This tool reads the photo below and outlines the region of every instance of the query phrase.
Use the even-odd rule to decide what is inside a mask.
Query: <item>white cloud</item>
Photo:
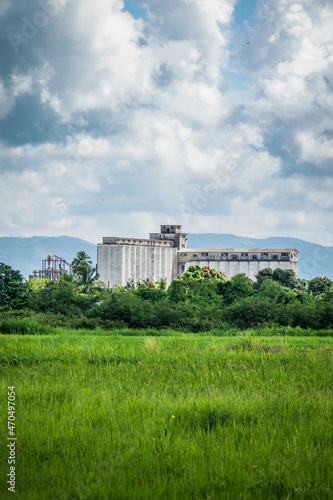
[[[95,0],[93,9],[86,1],[59,2],[59,10],[24,48],[33,61],[27,71],[17,62],[0,81],[0,117],[4,120],[16,112],[20,96],[31,96],[40,101],[40,109],[34,109],[36,124],[50,112],[49,135],[16,147],[3,142],[0,157],[2,167],[1,182],[5,194],[0,203],[0,209],[8,214],[2,225],[1,234],[71,234],[95,241],[107,234],[143,235],[165,222],[183,223],[188,232],[227,232],[253,236],[286,235],[318,240],[323,230],[329,231],[330,192],[329,163],[332,159],[333,61],[331,35],[333,7],[323,1],[315,5],[309,0],[260,2],[259,22],[253,27],[251,44],[241,48],[239,55],[238,78],[246,72],[252,79],[251,89],[238,92],[225,86],[224,71],[235,63],[229,57],[234,0],[146,0],[147,18],[136,20],[125,10],[121,0]],[[312,163],[313,173],[304,168],[303,161]],[[20,204],[9,204],[14,192]],[[322,177],[315,177],[317,166]]]
[[[333,57],[331,37],[331,28],[333,21],[333,7],[329,7],[328,4],[320,5],[304,0],[297,3],[287,0],[279,3],[267,2],[274,12],[274,16],[267,24],[267,17],[262,17],[261,26],[265,31],[261,36],[262,40],[267,36],[270,40],[270,50],[260,59],[258,88],[264,96],[259,102],[260,106],[260,113],[278,107],[281,113],[294,120],[307,119],[307,112],[316,115],[323,114],[323,109],[318,110],[318,104],[324,108],[332,106],[332,91],[324,82],[324,77],[331,80],[333,73]],[[283,49],[279,54],[279,47]]]
[[[7,0],[1,0],[0,3],[0,16],[4,15],[6,11],[10,6],[10,2]]]
[[[9,84],[7,86],[0,76],[0,119],[4,118],[9,114],[15,104],[17,98],[25,94],[32,94],[32,75],[20,75],[14,72],[11,76]]]
[[[325,160],[329,160],[333,163],[333,137],[319,136],[315,134],[310,130],[298,132],[296,136],[296,140],[300,147],[301,160],[311,162],[317,165]]]

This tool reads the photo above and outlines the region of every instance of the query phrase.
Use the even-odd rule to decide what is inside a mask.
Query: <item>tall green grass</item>
[[[316,337],[257,337],[249,335],[224,337],[185,334],[172,337],[101,335],[62,332],[58,335],[38,336],[0,335],[1,410],[4,414],[8,385],[15,385],[17,398],[17,498],[29,500],[50,499],[278,499],[333,499],[332,410],[333,339]],[[5,487],[7,468],[6,436],[4,431],[0,436],[1,459],[0,464],[1,498],[11,498]]]
[[[43,325],[32,321],[28,319],[2,319],[0,322],[0,333],[5,334],[36,335],[47,335],[51,334],[56,333],[56,328],[48,325]]]
[[[183,332],[169,329],[147,329],[115,328],[111,330],[106,330],[101,327],[93,329],[70,329],[62,327],[53,326],[49,324],[41,323],[32,319],[26,318],[19,319],[15,318],[9,318],[5,319],[0,319],[0,334],[21,335],[46,335],[61,334],[100,335],[104,336],[107,335],[138,336],[148,335],[149,336],[180,336]],[[242,331],[235,328],[223,330],[214,329],[203,333],[197,333],[198,336],[207,335],[221,337],[232,337],[241,335],[256,336],[287,336],[310,337],[318,336],[319,337],[333,337],[333,330],[314,330],[310,328],[304,329],[300,327],[285,327],[277,326],[275,327],[264,327]]]

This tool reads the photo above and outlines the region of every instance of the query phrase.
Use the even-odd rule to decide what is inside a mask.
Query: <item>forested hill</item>
[[[48,253],[54,254],[62,258],[71,263],[77,252],[82,250],[88,253],[95,264],[97,257],[97,249],[96,245],[81,239],[67,236],[53,237],[35,236],[37,237],[0,237],[0,261],[10,266],[14,269],[20,271],[22,275],[26,278],[31,274],[33,270],[40,270],[42,266],[42,259],[45,259]]]
[[[253,248],[294,248],[299,251],[299,278],[310,279],[319,276],[333,279],[333,247],[322,246],[299,239],[284,237],[274,237],[263,239],[247,238],[230,234],[221,234],[204,233],[200,234],[188,234],[188,247],[193,248],[242,248],[246,249]]]
[[[300,252],[299,259],[299,278],[310,279],[317,276],[327,277],[333,280],[333,247],[325,247],[294,238],[275,237],[264,239],[247,238],[230,234],[188,234],[188,247],[194,248],[295,248]],[[26,238],[14,237],[0,237],[0,261],[11,266],[12,268],[20,270],[26,279],[34,269],[40,269],[42,260],[50,253],[55,254],[71,263],[78,251],[82,250],[88,253],[95,264],[97,257],[97,246],[84,240],[67,236],[57,237],[48,237],[39,236]]]

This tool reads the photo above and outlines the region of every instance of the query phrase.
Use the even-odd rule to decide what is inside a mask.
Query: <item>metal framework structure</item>
[[[48,254],[46,258],[42,260],[42,270],[34,270],[30,276],[29,274],[29,279],[38,278],[45,278],[50,280],[55,281],[66,273],[69,274],[71,273],[71,265],[64,259],[53,254]]]

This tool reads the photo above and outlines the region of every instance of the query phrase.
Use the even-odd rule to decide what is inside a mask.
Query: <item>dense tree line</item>
[[[66,274],[56,281],[35,278],[26,283],[20,273],[1,263],[0,268],[0,309],[2,317],[29,317],[45,324],[78,328],[94,328],[98,326],[108,329],[125,327],[134,328],[153,328],[158,329],[169,328],[195,332],[234,327],[241,329],[277,325],[318,329],[333,328],[333,282],[326,278],[317,277],[309,281],[296,278],[293,271],[278,269],[274,271],[268,268],[259,272],[254,283],[243,274],[234,275],[228,282],[224,274],[208,267],[192,266],[167,288],[165,280],[155,283],[147,280],[139,283],[130,282],[124,287],[115,287],[108,289],[99,280],[89,256],[83,252],[79,252],[73,262],[73,271],[71,275]]]

